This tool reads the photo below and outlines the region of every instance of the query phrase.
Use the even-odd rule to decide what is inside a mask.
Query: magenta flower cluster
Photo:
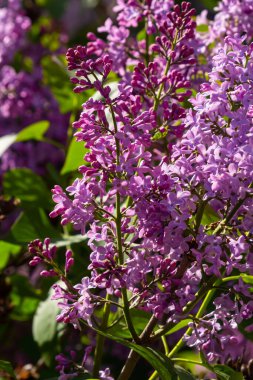
[[[58,270],[54,261],[55,247],[35,241],[29,248],[34,255],[31,266],[43,262],[53,267],[41,272],[44,276],[58,275],[64,284],[54,284],[54,298],[59,300],[60,313],[57,320],[81,329],[81,322],[90,328],[97,329],[97,310],[113,305],[123,310],[127,326],[135,342],[141,344],[143,336],[139,337],[131,320],[131,309],[145,310],[159,328],[149,333],[150,342],[162,336],[172,327],[187,317],[192,319],[187,333],[169,355],[173,355],[184,343],[201,351],[208,363],[243,360],[245,349],[239,329],[243,322],[248,323],[253,316],[253,297],[251,292],[253,271],[252,248],[253,178],[253,47],[249,42],[253,15],[251,1],[222,1],[218,8],[219,13],[209,27],[219,29],[219,40],[214,50],[209,50],[210,39],[195,32],[194,11],[189,3],[174,5],[172,1],[148,0],[141,2],[134,0],[118,0],[115,10],[117,17],[116,24],[109,20],[98,30],[107,36],[103,40],[89,33],[87,45],[69,49],[67,53],[68,66],[74,75],[72,79],[77,94],[91,89],[96,94],[85,102],[79,119],[73,124],[77,141],[83,142],[88,151],[84,158],[86,163],[79,168],[80,176],[65,190],[57,184],[53,190],[53,199],[56,205],[50,216],[54,218],[60,216],[63,225],[71,223],[74,229],[87,237],[90,250],[89,274],[78,284],[71,285],[66,275],[73,263],[72,254],[67,250],[65,271]],[[208,81],[200,84],[196,96],[190,99],[192,88],[196,88],[195,74],[192,65],[197,64],[201,51],[209,52],[208,64],[201,67],[205,73],[209,66]],[[72,378],[65,371],[71,361],[60,357],[62,379]],[[93,375],[104,379],[111,379],[109,369],[98,373],[96,356]],[[239,16],[244,18],[243,28],[238,25]],[[226,25],[220,24],[226,9]],[[108,320],[104,318],[100,326],[107,327]],[[137,33],[142,26],[146,29],[144,35]],[[112,83],[117,73],[118,81]]]
[[[29,18],[25,16],[22,10],[20,0],[7,0],[8,5],[5,7],[5,1],[2,0],[0,4],[0,37],[1,41],[0,50],[0,68],[4,65],[9,63],[12,59],[16,51],[20,49],[24,43],[25,32],[29,29],[31,23]]]
[[[42,46],[34,44],[28,40],[26,34],[29,30],[31,25],[31,21],[24,13],[21,0],[0,1],[0,95],[1,108],[0,113],[0,137],[10,134],[17,133],[25,127],[41,120],[48,120],[54,128],[50,128],[47,133],[47,137],[54,140],[60,144],[64,144],[66,139],[66,133],[68,122],[68,116],[61,114],[58,104],[49,88],[43,84],[43,77],[41,64],[41,60],[46,51]],[[51,157],[51,163],[57,166],[62,163],[63,155],[59,149],[47,143],[41,143],[27,142],[25,143],[17,143],[12,146],[1,156],[0,163],[0,173],[16,167],[28,167],[41,174],[45,174],[45,165],[48,160],[49,153]],[[18,70],[14,68],[13,61],[16,54],[20,54],[30,61],[32,68],[26,69],[24,61]]]

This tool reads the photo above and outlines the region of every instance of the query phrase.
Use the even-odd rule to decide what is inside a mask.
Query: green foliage
[[[36,2],[39,6],[43,6],[46,10],[48,10],[51,16],[56,19],[61,17],[62,16],[67,4],[67,0],[53,0],[55,1],[49,0],[36,0]]]
[[[214,10],[212,9],[218,4],[218,0],[202,0],[202,5],[205,9],[206,8],[210,10]]]
[[[207,33],[209,29],[208,25],[204,24],[201,24],[196,27],[197,32],[200,32]]]
[[[0,158],[10,146],[17,142],[23,142],[32,140],[39,141],[43,141],[44,137],[44,135],[48,129],[49,127],[49,122],[47,121],[40,121],[36,123],[35,123],[24,128],[18,133],[17,134],[13,133],[8,135],[6,135],[0,138]]]
[[[139,334],[142,332],[150,318],[149,314],[141,310],[133,309],[134,310],[130,310],[131,319],[132,319],[137,334]],[[124,318],[121,318],[118,323],[108,330],[110,334],[116,336],[116,337],[127,338],[131,338],[131,335],[127,326],[126,325]]]
[[[38,307],[34,316],[32,326],[32,331],[33,337],[35,341],[38,345],[40,349],[43,359],[48,366],[52,365],[54,361],[54,356],[59,352],[60,348],[59,344],[59,340],[63,333],[65,328],[65,325],[57,323],[56,318],[59,312],[59,309],[57,305],[57,301],[51,299],[52,291],[50,291],[47,299],[39,303]]]
[[[10,284],[12,285],[11,300],[12,306],[13,308],[11,314],[11,318],[15,320],[24,321],[29,320],[32,316],[36,310],[41,298],[41,292],[33,288],[27,277],[21,275],[15,274],[10,279]]]
[[[41,347],[47,343],[53,341],[56,336],[57,332],[57,326],[56,317],[59,311],[56,300],[51,300],[50,296],[46,300],[41,302],[38,307],[35,315],[33,319],[33,328],[32,326],[34,340],[37,342],[40,347]]]
[[[217,222],[221,219],[220,218],[218,215],[209,204],[206,204],[203,215],[202,216],[201,223],[202,225],[206,225]]]
[[[161,380],[177,380],[177,374],[174,367],[172,361],[163,354],[150,347],[145,347],[132,342],[126,340],[119,337],[96,330],[100,334],[125,346],[133,350],[146,360],[158,373]]]
[[[218,378],[218,380],[244,380],[244,378],[242,374],[225,365],[215,365],[213,368],[213,370],[216,374]]]
[[[32,140],[42,141],[45,134],[49,127],[49,122],[47,121],[40,121],[38,122],[33,124],[23,129],[16,135],[16,139],[15,142],[22,142]]]
[[[50,209],[52,204],[51,201],[51,195],[45,183],[41,177],[36,174],[31,170],[26,168],[20,168],[11,170],[5,173],[3,177],[3,187],[5,195],[14,197],[18,199],[22,202],[22,206],[29,206],[34,208],[38,207],[42,207],[46,209]]]
[[[12,366],[10,362],[2,360],[0,360],[0,375],[1,377],[1,372],[6,373],[4,374],[8,374],[14,379],[16,379],[16,377]]]
[[[33,240],[37,238],[43,239],[48,236],[50,236],[56,240],[61,240],[61,234],[51,225],[48,217],[43,209],[38,208],[33,210],[31,209],[26,210],[26,212],[22,212],[16,220],[6,238],[7,241],[17,244],[21,245],[26,244]]]
[[[79,94],[78,97],[73,91],[73,86],[70,82],[69,73],[68,74],[65,58],[64,56],[59,56],[55,57],[48,56],[44,57],[42,61],[43,72],[43,76],[45,84],[49,86],[60,107],[60,111],[65,114],[66,113],[75,111],[79,111],[84,100],[83,96]]]
[[[19,245],[15,244],[2,240],[0,240],[0,270],[4,268],[7,264],[9,260],[12,255],[14,256],[18,254],[19,253],[21,248]]]
[[[61,169],[61,174],[63,175],[73,171],[77,170],[79,166],[87,164],[84,160],[84,156],[88,151],[89,150],[84,147],[83,142],[77,142],[75,138],[74,137],[71,141],[62,170]]]
[[[253,285],[253,277],[252,275],[242,274],[240,275],[242,276],[240,276],[245,283]]]
[[[61,237],[53,239],[52,238],[52,243],[54,244],[59,248],[68,246],[72,244],[76,244],[81,243],[87,240],[87,237],[83,235],[79,234],[75,235],[66,235],[62,234]],[[82,259],[83,261],[83,258]]]
[[[170,335],[178,331],[183,328],[187,327],[188,325],[192,320],[188,318],[183,320],[178,323],[166,333],[166,335]]]
[[[175,366],[175,370],[178,376],[179,380],[195,380],[196,378],[189,372],[180,366],[176,365]]]

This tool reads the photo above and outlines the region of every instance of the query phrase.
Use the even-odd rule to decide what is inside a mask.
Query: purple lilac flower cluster
[[[8,65],[4,65],[0,72],[0,100],[1,104],[0,117],[0,137],[10,134],[17,133],[23,128],[41,120],[49,120],[51,125],[55,127],[50,129],[47,136],[63,144],[65,142],[65,138],[67,123],[67,119],[65,115],[60,114],[59,107],[50,90],[42,84],[42,71],[40,67],[34,68],[32,74],[24,71],[16,72],[14,68]],[[16,167],[28,167],[42,175],[45,171],[45,165],[48,161],[48,155],[50,150],[51,164],[59,165],[63,159],[63,153],[57,148],[48,144],[40,142],[27,142],[25,143],[16,143],[3,154],[1,158],[1,173]],[[23,117],[24,109],[26,111]]]
[[[49,120],[52,127],[48,130],[47,137],[54,139],[63,145],[66,138],[66,133],[68,118],[60,113],[59,107],[49,88],[44,85],[42,81],[42,69],[40,66],[40,59],[43,55],[40,49],[37,48],[27,41],[25,34],[30,26],[30,19],[23,14],[20,0],[9,0],[8,2],[3,1],[0,8],[0,35],[1,39],[0,50],[0,100],[1,104],[0,117],[0,136],[17,133],[25,127],[38,121],[43,120]],[[45,163],[48,162],[49,150],[52,164],[59,165],[63,159],[63,152],[54,146],[44,143],[27,142],[25,143],[16,143],[5,152],[1,157],[0,170],[2,172],[17,167],[29,167],[43,175],[45,171]],[[23,69],[17,71],[12,65],[14,54],[19,51],[24,51],[26,56],[30,57],[33,66],[31,72]]]
[[[194,48],[199,59],[198,72],[203,80],[203,74],[208,73],[212,68],[212,59],[215,54],[217,54],[219,47],[224,44],[224,40],[225,36],[245,36],[247,42],[251,42],[253,34],[253,5],[251,0],[247,1],[237,0],[221,0],[215,9],[216,13],[213,20],[209,20],[207,16],[208,14],[207,10],[204,10],[196,19],[197,24],[200,29],[196,32],[196,36]]]
[[[50,217],[61,215],[63,224],[70,223],[84,234],[88,223],[92,226],[87,233],[89,240],[88,244],[92,250],[90,268],[92,275],[91,280],[84,280],[87,288],[93,287],[107,290],[109,294],[120,296],[122,287],[129,289],[136,293],[136,302],[146,309],[152,310],[159,319],[165,312],[172,313],[175,307],[183,307],[188,299],[175,306],[174,299],[169,306],[166,302],[180,281],[177,264],[180,254],[175,258],[164,257],[163,235],[163,225],[168,223],[168,210],[176,201],[186,209],[187,215],[175,222],[176,214],[172,216],[173,222],[167,227],[167,234],[180,224],[183,232],[184,221],[194,210],[185,203],[186,192],[179,192],[167,200],[169,191],[174,184],[165,171],[162,164],[154,168],[152,162],[153,138],[157,130],[157,120],[169,120],[169,111],[166,106],[170,107],[168,100],[176,97],[175,89],[185,85],[180,74],[174,71],[167,73],[173,61],[180,59],[180,64],[188,65],[190,51],[183,43],[184,38],[192,36],[195,25],[191,19],[192,11],[187,3],[183,2],[181,9],[176,5],[173,12],[168,14],[168,23],[164,22],[161,28],[162,39],[156,42],[153,49],[162,54],[167,62],[162,80],[158,81],[160,70],[156,61],[149,62],[146,69],[143,62],[139,63],[134,71],[131,87],[119,84],[117,97],[111,97],[111,88],[105,83],[114,63],[107,54],[100,57],[88,46],[68,50],[67,57],[70,70],[76,70],[76,75],[73,79],[78,92],[93,88],[101,94],[101,100],[90,99],[84,105],[80,120],[74,123],[74,127],[78,129],[76,136],[79,141],[84,141],[89,152],[84,158],[91,166],[81,166],[82,179],[76,179],[72,186],[67,188],[68,195],[57,185],[53,191],[53,198],[57,205]],[[153,103],[147,104],[146,99],[149,88],[154,95]],[[155,278],[154,286],[149,284],[147,273],[152,273]],[[161,279],[164,287],[161,292],[155,284]],[[169,273],[175,275],[175,281],[166,282]],[[188,51],[185,56],[177,53],[177,43],[180,52]],[[175,111],[178,123],[182,114]],[[95,241],[104,242],[103,246],[96,246]],[[108,220],[101,226],[100,218]],[[176,27],[171,28],[170,23],[172,19]],[[164,213],[164,221],[159,220]],[[125,262],[124,255],[128,257]],[[185,27],[183,32],[181,25]]]
[[[178,121],[186,115],[180,103],[191,95],[189,79],[191,67],[195,62],[193,46],[195,22],[191,19],[195,12],[188,3],[184,2],[181,8],[172,1],[165,1],[155,0],[141,2],[137,1],[119,1],[114,9],[117,14],[117,22],[115,26],[110,18],[98,30],[107,34],[106,42],[92,34],[87,34],[90,41],[87,46],[87,51],[92,55],[100,56],[107,53],[112,62],[112,70],[121,77],[121,85],[127,88],[131,85],[131,92],[136,95],[140,95],[143,99],[143,108],[147,109],[154,108],[160,118],[161,132],[165,134],[169,131],[177,135],[182,133],[183,126]],[[145,36],[132,32],[132,30],[145,25],[146,31]],[[134,71],[129,70],[130,66],[134,66]]]
[[[208,225],[200,228],[196,237],[196,247],[191,251],[203,273],[210,275],[214,274],[218,278],[229,276],[235,272],[252,274],[252,158],[252,76],[251,72],[252,62],[252,46],[243,45],[244,38],[226,37],[224,45],[213,59],[213,69],[209,75],[210,79],[209,83],[203,84],[200,92],[192,102],[195,110],[189,112],[187,118],[187,124],[189,128],[173,152],[174,159],[171,168],[189,191],[214,209],[221,221],[212,225]],[[237,329],[242,320],[252,318],[252,296],[249,290],[250,286],[240,279],[239,284],[231,285],[229,293],[223,293],[214,302],[216,310],[203,318],[200,330],[197,329],[190,339],[191,344],[195,344],[205,352],[210,361],[220,358],[224,361],[225,343],[236,341]],[[237,347],[233,354],[242,357],[243,353],[243,346]]]
[[[185,317],[192,318],[186,335],[169,355],[172,356],[185,341],[202,352],[209,363],[243,358],[244,352],[241,336],[238,330],[243,322],[249,322],[253,316],[253,296],[251,291],[253,271],[252,253],[253,175],[252,141],[253,131],[252,85],[253,49],[244,37],[226,37],[223,44],[219,44],[213,59],[208,82],[202,84],[195,98],[191,99],[192,108],[185,110],[181,103],[189,97],[191,65],[195,62],[193,47],[195,23],[192,19],[194,13],[188,2],[173,6],[172,2],[119,0],[115,9],[118,13],[116,26],[109,21],[99,30],[108,32],[106,43],[91,34],[87,45],[69,49],[67,56],[69,69],[76,73],[72,79],[77,93],[89,90],[97,91],[98,96],[92,97],[84,103],[80,119],[74,123],[76,140],[83,142],[89,151],[85,156],[86,165],[79,167],[80,175],[65,191],[57,184],[53,190],[53,199],[56,205],[50,217],[60,216],[63,225],[71,223],[75,229],[87,236],[90,250],[90,275],[74,286],[65,281],[66,286],[54,285],[54,299],[60,299],[58,321],[71,324],[80,329],[80,320],[91,328],[96,328],[99,319],[96,312],[103,304],[107,314],[111,303],[123,311],[127,326],[135,342],[141,344],[143,336],[138,336],[131,321],[130,310],[134,308],[148,312],[158,328],[155,332],[149,331],[151,342],[163,335]],[[134,39],[128,30],[142,23],[147,26],[145,39]],[[41,263],[41,255],[51,260],[51,249],[35,241],[42,254],[32,259],[32,264]],[[109,83],[114,71],[120,76],[117,91],[113,91]],[[101,378],[95,362],[93,375]],[[66,268],[73,256],[66,253]],[[100,326],[107,327],[108,318],[102,320]],[[150,44],[150,35],[156,36]]]
[[[25,33],[29,28],[31,23],[29,18],[25,16],[21,8],[20,0],[7,0],[8,5],[6,6],[6,0],[1,0],[0,5],[0,42],[1,40],[0,49],[0,68],[4,65],[9,63],[12,59],[16,51],[20,49],[24,43],[25,39]]]
[[[231,35],[238,34],[240,35],[245,34],[250,41],[253,35],[253,28],[252,24],[253,18],[253,5],[251,0],[222,0],[216,8],[217,14],[215,17],[213,25],[213,31],[217,33],[220,37],[223,35]]]

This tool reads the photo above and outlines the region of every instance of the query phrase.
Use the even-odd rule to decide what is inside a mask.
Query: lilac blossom
[[[57,147],[49,143],[41,142],[35,142],[15,143],[2,155],[0,163],[0,173],[18,167],[28,167],[40,174],[45,174],[49,154],[50,156],[50,162],[59,167],[63,160],[63,150],[66,139],[66,134],[69,116],[61,114],[58,104],[48,87],[44,85],[41,64],[41,59],[45,53],[45,49],[40,46],[34,45],[26,39],[26,32],[29,28],[30,24],[29,18],[24,15],[20,0],[9,0],[0,4],[0,19],[3,18],[0,28],[0,35],[1,39],[0,50],[0,100],[1,104],[0,119],[0,137],[10,134],[17,133],[25,127],[42,120],[48,120],[50,123],[50,127],[46,134],[48,141],[55,139]],[[23,61],[21,67],[18,71],[11,66],[13,58],[15,52],[20,52],[31,60],[32,65],[31,72],[26,71],[23,67]],[[62,146],[62,150],[58,148]]]
[[[66,276],[72,262],[72,253],[66,252],[65,273],[59,275],[65,285],[54,285],[54,298],[59,300],[60,315],[56,318],[59,322],[70,323],[80,330],[81,322],[96,330],[99,318],[95,312],[102,306],[108,311],[111,306],[122,309],[134,340],[138,343],[140,339],[128,319],[128,311],[134,308],[148,312],[159,326],[173,326],[186,317],[191,318],[192,333],[184,338],[188,345],[202,351],[209,363],[223,362],[229,358],[235,360],[236,346],[242,341],[238,329],[244,321],[249,322],[253,314],[253,300],[249,285],[243,276],[253,276],[252,253],[252,176],[253,172],[252,145],[252,74],[253,50],[244,37],[227,36],[214,55],[208,81],[201,84],[199,91],[191,101],[192,108],[185,110],[181,103],[189,97],[191,64],[195,62],[193,47],[195,22],[191,19],[194,13],[187,2],[172,8],[171,1],[167,4],[170,11],[157,14],[153,7],[156,2],[118,1],[116,9],[119,13],[117,18],[124,45],[128,38],[127,27],[137,27],[139,22],[146,21],[150,32],[152,16],[157,22],[157,34],[153,44],[148,46],[146,59],[141,49],[132,58],[133,70],[129,71],[127,54],[122,56],[126,61],[115,67],[109,39],[106,43],[89,34],[88,45],[69,49],[67,54],[68,68],[74,72],[72,80],[77,93],[92,90],[98,94],[85,101],[79,120],[74,123],[75,137],[89,149],[84,158],[87,164],[79,167],[80,176],[65,191],[57,184],[53,190],[53,199],[56,205],[50,217],[60,217],[63,225],[71,223],[74,228],[89,238],[88,245],[90,251],[89,276],[85,276],[78,284],[71,287]],[[220,292],[214,297],[212,310],[200,310],[194,317],[194,309],[199,307],[201,291],[208,295],[209,290]],[[120,77],[116,93],[111,89],[109,80],[114,69]],[[39,246],[43,253],[35,255],[31,265],[40,264],[49,253]],[[101,31],[117,33],[108,20]],[[110,373],[106,370],[98,372],[101,377],[110,379]],[[108,321],[103,318],[99,325],[106,329]],[[240,346],[239,357],[243,357],[243,350]]]
[[[31,24],[30,19],[26,17],[22,9],[20,0],[7,0],[7,6],[4,0],[1,0],[0,5],[0,64],[0,68],[9,63],[12,59],[15,53],[24,43],[24,39],[26,32],[29,28]]]
[[[196,210],[196,198],[190,199],[190,192],[182,188],[171,176],[165,159],[156,167],[152,167],[154,136],[157,131],[157,120],[173,115],[178,126],[182,113],[176,111],[177,104],[190,94],[187,92],[177,93],[178,88],[189,87],[189,83],[179,70],[166,71],[160,82],[156,79],[161,73],[163,60],[168,62],[168,67],[173,63],[178,65],[193,63],[192,50],[182,42],[194,35],[194,23],[190,17],[194,14],[189,4],[184,2],[181,8],[175,5],[173,13],[166,16],[168,20],[161,21],[160,32],[162,36],[151,49],[161,52],[161,62],[148,63],[147,68],[140,62],[135,69],[132,84],[133,92],[124,82],[118,85],[118,94],[114,98],[107,80],[114,65],[107,53],[99,56],[93,44],[69,50],[67,54],[69,69],[76,71],[72,82],[77,86],[75,91],[80,92],[93,88],[100,93],[101,100],[91,99],[85,102],[80,118],[73,126],[78,129],[76,136],[79,141],[84,141],[90,150],[84,157],[89,166],[80,166],[81,179],[77,179],[67,190],[70,197],[57,185],[53,191],[53,198],[57,205],[51,215],[52,217],[61,216],[62,224],[72,223],[75,228],[85,234],[87,225],[93,224],[88,234],[90,238],[89,245],[91,249],[90,264],[91,276],[86,289],[106,289],[108,294],[121,295],[121,290],[128,286],[138,298],[140,307],[153,312],[160,319],[166,312],[168,319],[181,311],[188,301],[193,299],[201,276],[194,276],[189,287],[189,275],[179,263],[184,252],[188,252],[192,237],[184,239],[183,234],[186,228],[186,222]],[[131,240],[122,243],[129,259],[124,264],[115,243],[118,237],[115,204],[119,196],[123,199],[128,196],[132,198],[133,205],[121,211],[121,233],[127,236],[132,235]],[[69,310],[70,320],[76,320],[82,312],[83,303],[78,310],[78,301],[73,309]],[[84,295],[85,311],[82,316],[90,323],[90,314],[84,315],[89,308],[90,290]],[[185,289],[186,295],[178,292],[179,298],[171,299],[171,295],[180,286]],[[62,318],[67,321],[69,302],[64,302]],[[106,219],[108,226],[101,237],[100,221]],[[152,102],[147,101],[149,90],[156,94]],[[147,277],[147,273],[152,273],[156,281],[150,283]],[[176,37],[170,23],[179,29]],[[143,255],[143,268],[139,263],[139,255]],[[93,243],[99,240],[104,244],[98,247]],[[138,218],[131,226],[132,215]],[[157,285],[159,279],[162,283],[162,290]],[[136,273],[135,267],[140,267],[140,274]],[[164,99],[157,102],[162,93]],[[184,22],[179,25],[180,16]],[[171,114],[168,108],[173,104]],[[166,280],[170,273],[171,281]],[[175,239],[169,238],[172,233]]]
[[[192,253],[204,272],[209,276],[214,275],[218,278],[230,274],[236,270],[240,273],[252,273],[251,266],[246,264],[250,259],[252,247],[251,240],[252,229],[247,222],[248,215],[252,212],[252,161],[249,147],[251,142],[252,119],[250,115],[251,94],[250,87],[251,79],[252,51],[251,46],[243,45],[244,39],[226,37],[224,46],[219,48],[218,54],[213,58],[213,66],[209,82],[202,85],[200,93],[192,100],[194,109],[187,114],[187,122],[188,130],[173,151],[173,158],[171,167],[185,187],[189,189],[193,187],[201,192],[201,198],[215,209],[217,216],[223,220],[225,226],[214,224],[214,234],[208,234],[208,226],[201,227]],[[241,281],[241,286],[234,285],[235,292],[244,295],[238,300],[233,293],[223,295],[214,301],[216,309],[210,314],[205,316],[198,326],[193,325],[194,333],[187,339],[190,345],[194,344],[205,353],[209,361],[226,360],[223,353],[227,344],[231,346],[231,352],[226,351],[233,361],[239,351],[232,351],[232,343],[238,346],[238,325],[245,319],[251,318],[252,312],[252,295],[247,291],[248,286]],[[224,233],[219,232],[217,236],[215,232],[221,231],[225,228]],[[243,296],[248,299],[243,301]],[[242,235],[239,237],[237,231]],[[247,151],[247,156],[243,153]]]
[[[198,55],[198,64],[196,69],[195,67],[195,74],[196,76],[195,80],[198,84],[206,80],[206,75],[212,68],[212,59],[217,53],[219,49],[224,43],[224,38],[227,36],[244,36],[247,40],[248,44],[252,40],[253,32],[252,24],[253,18],[253,6],[251,0],[241,1],[243,0],[221,0],[215,9],[216,13],[213,20],[209,20],[207,17],[207,10],[202,11],[201,15],[197,16],[196,21],[198,26],[193,46]]]

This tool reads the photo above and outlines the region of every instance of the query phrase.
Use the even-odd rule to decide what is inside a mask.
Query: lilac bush
[[[75,140],[83,147],[83,161],[74,176],[62,177],[52,190],[55,206],[50,215],[54,223],[60,220],[64,230],[64,242],[58,239],[58,235],[34,240],[29,245],[30,266],[51,284],[51,298],[58,306],[57,322],[62,329],[80,335],[80,341],[87,346],[79,357],[80,344],[56,355],[59,380],[90,378],[127,380],[134,377],[140,359],[145,360],[144,379],[203,379],[189,364],[201,366],[205,379],[251,379],[250,361],[252,357],[253,299],[252,293],[253,273],[252,246],[253,185],[252,181],[253,163],[252,139],[253,133],[253,90],[252,5],[250,1],[220,1],[213,21],[208,21],[206,11],[197,17],[190,3],[183,1],[179,5],[170,0],[118,0],[114,8],[115,20],[108,19],[98,30],[100,36],[88,32],[86,45],[69,48],[66,57],[74,92],[84,99],[80,115],[72,117]],[[4,62],[0,76],[2,106],[0,119],[6,120],[4,127],[15,134],[20,125],[17,121],[24,107],[33,110],[22,119],[22,127],[45,117],[55,125],[64,123],[57,104],[49,90],[41,84],[41,70],[34,68],[33,76],[21,71],[17,72]],[[106,357],[108,340],[129,349],[128,356],[122,349],[119,368]],[[21,144],[16,151],[7,151],[2,160],[3,170],[18,166]],[[31,145],[26,166],[35,154],[33,149],[40,147],[35,159],[43,163],[49,153],[39,145]],[[65,144],[63,129],[50,131],[49,139]],[[22,33],[15,32],[17,47],[21,48],[20,39],[30,22],[21,15]],[[75,241],[81,251],[81,276],[74,276],[80,263]],[[60,251],[62,246],[67,246],[63,257]],[[184,356],[190,349],[194,357]],[[90,258],[84,258],[87,246]],[[33,169],[38,172],[38,165],[33,164]]]

